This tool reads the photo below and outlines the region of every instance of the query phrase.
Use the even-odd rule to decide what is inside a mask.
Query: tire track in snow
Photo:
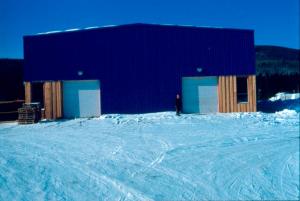
[[[153,200],[146,196],[142,193],[124,184],[116,179],[110,177],[99,172],[97,172],[89,168],[82,164],[77,162],[76,162],[74,158],[73,160],[69,160],[69,163],[66,165],[70,165],[72,169],[75,169],[80,172],[84,175],[93,180],[96,184],[100,182],[101,183],[108,187],[113,187],[122,194],[121,200],[127,200],[127,198],[131,200],[134,198],[138,200],[145,200],[149,201]]]
[[[280,191],[282,195],[282,197],[287,197],[286,194],[286,192],[284,192],[283,183],[283,179],[286,175],[284,177],[284,173],[286,169],[287,170],[289,175],[292,176],[292,174],[291,170],[289,166],[291,158],[292,160],[295,154],[296,155],[298,153],[299,155],[299,152],[298,152],[292,154],[288,157],[288,158],[284,163],[282,170],[281,168],[280,179],[280,189],[281,187]],[[298,189],[299,191],[299,186],[297,187]]]
[[[115,188],[118,191],[124,196],[121,197],[127,200],[127,198],[131,200],[133,198],[137,200],[152,200],[144,195],[140,192],[132,188],[127,186],[121,182],[115,179],[109,177],[98,172],[93,171],[92,169],[87,167],[83,164],[75,161],[76,159],[73,155],[69,155],[67,163],[63,161],[66,159],[61,158],[61,156],[65,156],[65,150],[56,150],[56,152],[52,152],[50,147],[45,146],[40,144],[33,143],[29,143],[31,144],[27,144],[31,147],[31,149],[35,150],[35,153],[40,153],[47,154],[48,160],[47,164],[48,163],[53,163],[62,166],[64,166],[66,171],[70,170],[71,169],[75,170],[74,169],[78,172],[81,172],[81,174],[86,176],[87,178],[91,178],[96,184],[100,182],[101,183],[109,189],[111,187]],[[40,164],[41,168],[42,166],[46,166],[48,165],[43,163],[44,164]],[[122,148],[118,146],[116,151],[118,151]],[[49,177],[46,181],[43,182],[47,182],[51,181]],[[19,143],[23,141],[19,141]]]
[[[164,160],[166,153],[170,148],[171,146],[165,141],[162,140],[160,141],[163,146],[162,145],[163,149],[163,150],[156,159],[151,162],[148,166],[148,168],[153,168],[159,164]]]
[[[134,177],[138,174],[140,174],[144,172],[147,172],[147,170],[152,169],[153,169],[158,165],[164,160],[166,154],[171,147],[171,145],[170,145],[165,141],[161,140],[159,141],[162,146],[162,150],[163,149],[156,158],[143,168],[140,170],[131,174],[132,177]]]
[[[283,175],[286,168],[288,164],[288,163],[292,157],[291,154],[286,161],[285,160],[282,170],[281,168],[280,179],[280,191],[282,195],[282,197],[284,197],[283,186]]]
[[[83,173],[85,175],[90,177],[91,175],[95,182],[96,181],[105,181],[105,182],[110,184],[117,190],[122,193],[125,197],[125,198],[134,196],[137,199],[141,200],[154,201],[142,193],[138,191],[137,190],[125,185],[121,182],[115,179],[111,178],[107,176],[94,171],[89,168],[90,169],[81,168],[83,164],[79,164],[73,161],[73,165],[72,167]]]

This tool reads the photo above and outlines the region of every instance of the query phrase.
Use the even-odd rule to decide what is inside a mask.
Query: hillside
[[[256,67],[257,75],[275,75],[273,74],[282,75],[286,75],[299,74],[299,68],[300,50],[282,47],[272,46],[256,46]]]
[[[11,100],[20,99],[24,98],[24,95],[22,94],[23,90],[23,60],[19,59],[0,59],[0,101],[4,101]]]

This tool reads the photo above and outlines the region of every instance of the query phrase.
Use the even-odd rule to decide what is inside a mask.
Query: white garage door
[[[63,114],[65,118],[84,117],[91,117],[100,116],[101,112],[100,95],[100,84],[98,80],[87,81],[63,81]]]
[[[218,86],[217,77],[184,77],[182,80],[182,96],[183,108],[183,112],[188,113],[216,113],[218,110],[218,97],[217,88]]]

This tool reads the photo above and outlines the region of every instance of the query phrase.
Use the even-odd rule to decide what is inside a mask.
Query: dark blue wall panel
[[[255,73],[254,32],[249,30],[172,26],[141,24],[131,24],[112,27],[31,36],[24,36],[25,81],[60,80],[71,80],[98,79],[101,83],[101,100],[103,113],[138,113],[174,110],[174,100],[176,93],[181,92],[181,78],[187,76],[247,75]],[[83,71],[83,75],[79,77],[77,71]],[[201,73],[197,72],[197,68],[204,69]]]

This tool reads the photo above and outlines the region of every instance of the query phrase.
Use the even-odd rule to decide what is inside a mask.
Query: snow
[[[300,93],[291,93],[279,92],[281,93],[277,93],[274,97],[269,98],[270,101],[274,101],[283,100],[281,101],[288,100],[292,100],[299,99],[300,97]]]
[[[65,30],[65,32],[69,32],[81,30],[78,28],[73,28]]]
[[[92,29],[96,29],[100,27],[97,26],[93,26],[84,28],[86,30]]]
[[[68,32],[84,30],[96,29],[100,28],[104,28],[115,27],[121,26],[123,25],[118,25],[110,24],[112,25],[95,26],[86,27],[82,28],[74,28],[68,29],[61,31],[59,30],[37,33],[37,35],[43,35],[57,33],[64,32]],[[229,28],[220,27],[216,26],[201,26],[187,25],[169,24],[162,24],[148,23],[146,24],[153,25],[171,26],[189,27],[204,28],[227,29]],[[130,25],[132,24],[127,24]]]
[[[286,118],[287,117],[292,117],[296,115],[298,113],[294,110],[292,110],[284,109],[283,111],[277,112],[275,114],[280,117]]]
[[[176,116],[174,112],[168,112],[134,115],[104,115],[98,118],[54,121],[47,121],[32,125],[18,125],[14,123],[0,124],[0,200],[158,200],[274,200],[300,200],[299,191],[299,114],[293,110],[284,110],[276,113],[239,113],[206,115],[188,114]]]
[[[259,111],[268,112],[278,112],[286,109],[291,110],[295,110],[296,112],[300,112],[300,93],[290,93],[280,92],[282,93],[278,93],[273,97],[272,97],[267,100],[262,100],[258,101],[257,106]]]
[[[39,35],[43,35],[48,34],[59,33],[63,31],[59,30],[55,30],[53,31],[43,32],[36,34]]]

